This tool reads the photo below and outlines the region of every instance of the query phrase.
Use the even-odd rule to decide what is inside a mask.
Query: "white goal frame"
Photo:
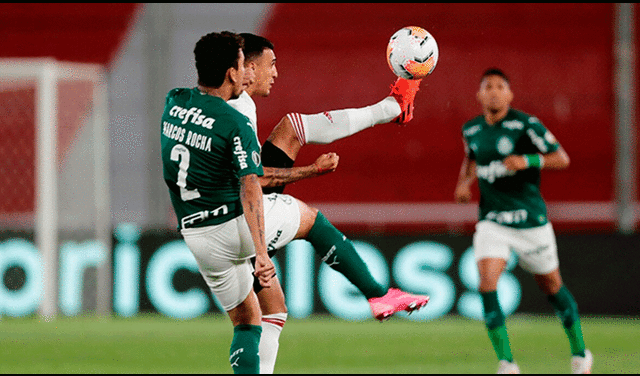
[[[93,184],[95,219],[95,240],[102,244],[107,253],[106,261],[97,271],[97,313],[103,315],[111,313],[111,218],[109,196],[109,141],[108,90],[107,79],[103,66],[96,64],[73,63],[58,61],[52,58],[13,58],[0,60],[0,79],[31,79],[36,82],[35,97],[36,154],[35,159],[35,213],[32,223],[35,235],[35,244],[42,258],[43,266],[43,297],[38,311],[40,316],[48,320],[55,318],[58,313],[58,232],[59,228],[58,209],[58,161],[57,152],[58,106],[57,85],[60,80],[70,81],[79,80],[92,83],[92,117],[88,124],[93,132],[93,166],[94,180]]]

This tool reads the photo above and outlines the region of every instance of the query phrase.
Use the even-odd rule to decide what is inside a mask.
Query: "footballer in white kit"
[[[282,194],[285,184],[335,171],[339,157],[334,153],[323,154],[310,166],[292,167],[298,152],[305,143],[327,144],[378,124],[394,121],[405,123],[412,119],[413,101],[420,81],[398,80],[392,87],[392,93],[376,104],[361,108],[331,111],[314,115],[288,114],[275,126],[261,148],[261,157],[265,173],[260,179],[264,195],[265,235],[269,256],[293,239],[305,239],[310,243],[320,259],[333,269],[344,275],[366,297],[374,318],[382,321],[401,311],[411,312],[425,306],[429,300],[428,296],[413,295],[394,288],[385,287],[375,280],[350,240],[330,223],[321,212],[288,195]],[[244,42],[245,66],[255,72],[254,79],[238,98],[227,102],[250,120],[256,138],[258,137],[256,107],[251,95],[268,96],[277,74],[273,44],[265,38],[253,34],[243,33]],[[276,277],[272,279],[271,288],[264,289],[254,281],[254,286],[262,311],[262,336],[260,342],[260,373],[273,373],[279,344],[279,337],[287,318],[287,310],[283,293]],[[297,234],[293,229],[297,226]]]
[[[294,239],[300,223],[300,214],[297,200],[291,196],[283,194],[272,193],[263,196],[264,200],[265,232],[265,239],[269,250],[272,255],[275,250],[283,247]],[[249,94],[245,90],[238,98],[226,102],[242,114],[247,117],[259,144],[257,126],[257,109],[255,103]]]

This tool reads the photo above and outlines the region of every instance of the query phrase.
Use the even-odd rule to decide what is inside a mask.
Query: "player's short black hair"
[[[243,50],[245,57],[245,61],[249,61],[260,56],[263,53],[264,49],[269,49],[274,50],[274,46],[271,41],[264,37],[249,33],[241,33],[240,35],[244,40],[244,46]]]
[[[224,31],[222,32],[215,32],[202,36],[195,46],[194,52],[195,56],[195,64],[198,75],[198,84],[207,87],[219,88],[223,84],[227,70],[232,67],[238,68],[239,51],[244,47],[242,37],[235,33]]]
[[[502,78],[510,85],[510,81],[508,77],[501,69],[497,68],[490,68],[485,71],[481,77],[480,82],[482,82],[486,77],[491,76],[498,76]]]

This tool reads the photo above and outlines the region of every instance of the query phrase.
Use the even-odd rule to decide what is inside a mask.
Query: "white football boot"
[[[500,360],[498,369],[497,374],[520,374],[520,372],[519,368],[515,362],[509,362],[505,360]]]
[[[590,374],[592,366],[593,361],[593,357],[591,352],[587,348],[585,351],[585,357],[573,356],[571,360],[571,374]]]

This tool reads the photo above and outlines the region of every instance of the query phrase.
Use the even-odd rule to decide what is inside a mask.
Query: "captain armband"
[[[524,155],[523,155],[526,165],[527,168],[532,167],[541,169],[544,165],[544,157],[540,154],[526,154]]]

